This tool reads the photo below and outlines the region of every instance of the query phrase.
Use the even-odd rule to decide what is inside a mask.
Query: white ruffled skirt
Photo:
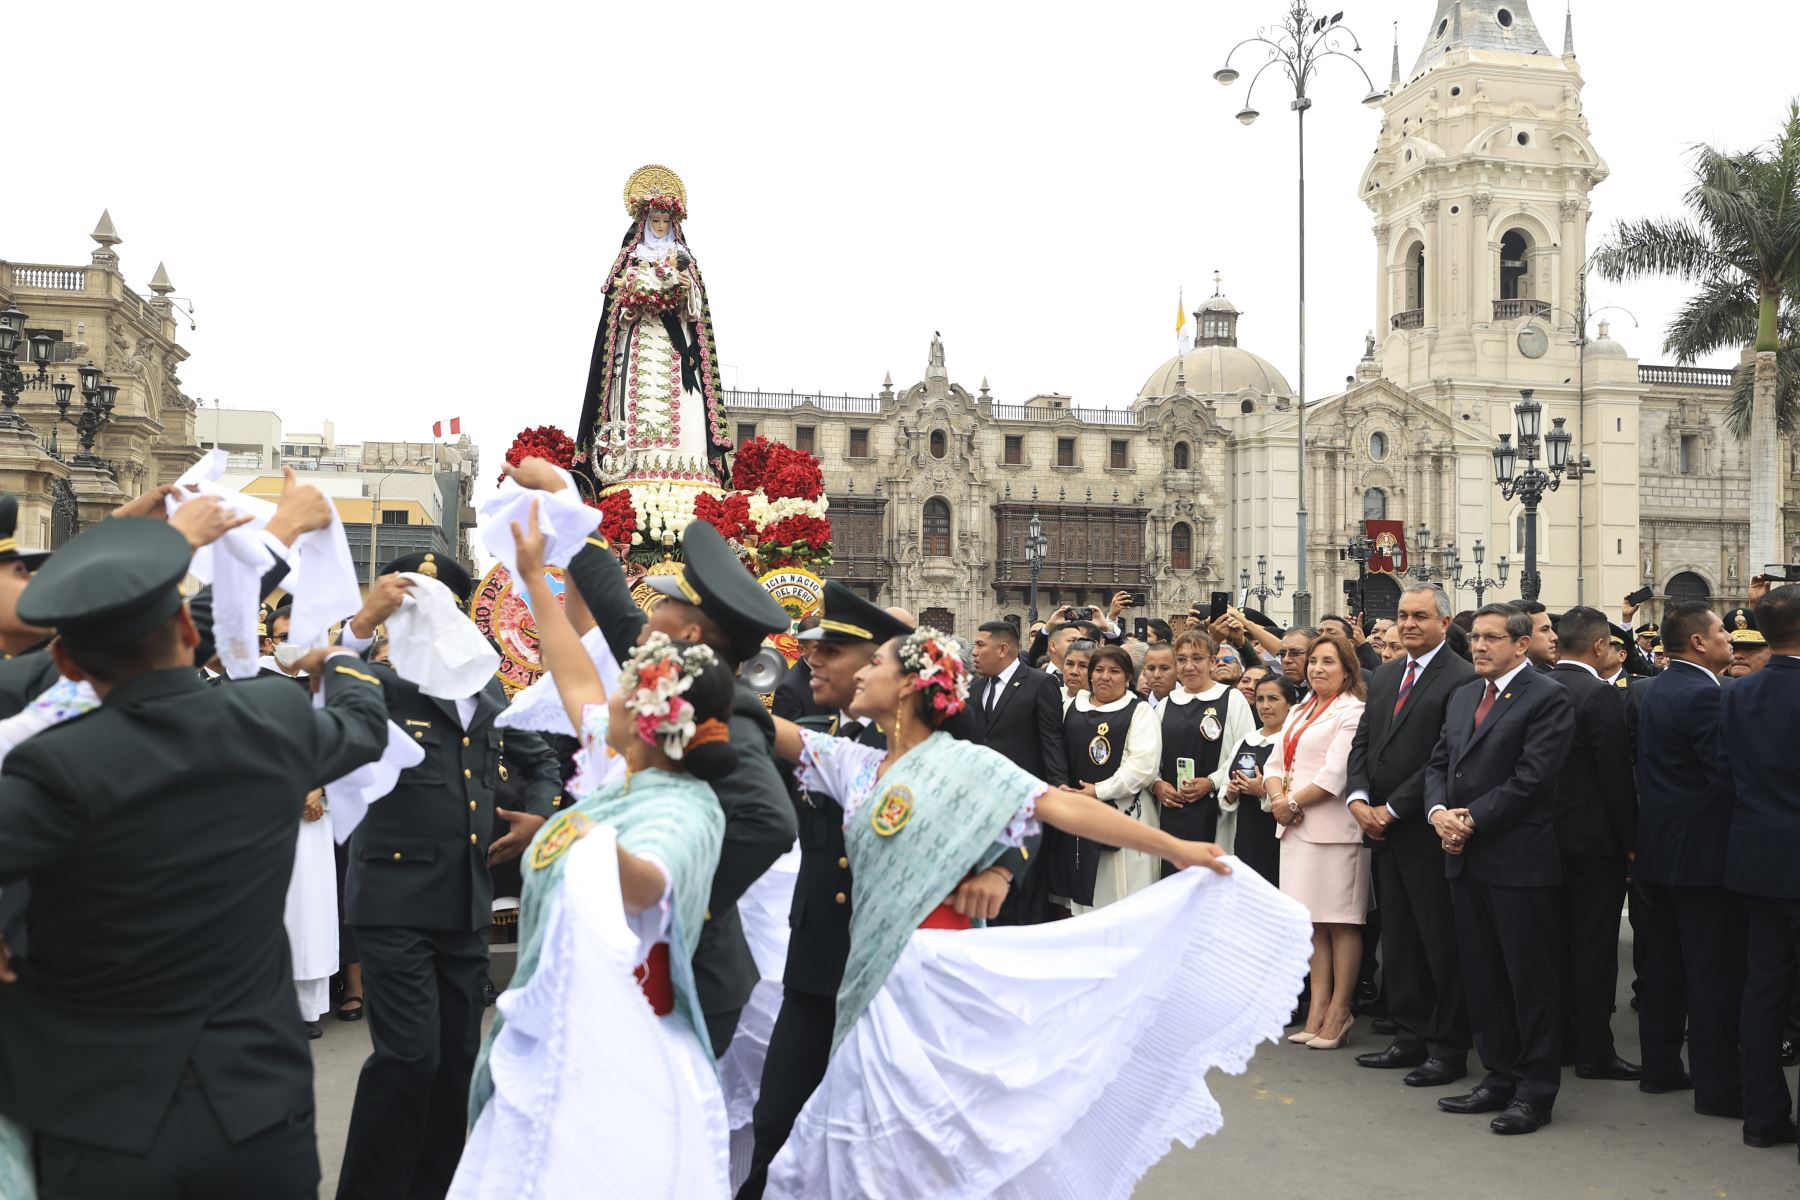
[[[1178,1141],[1188,1146],[1221,1128],[1222,1115],[1203,1081],[1208,1069],[1242,1072],[1259,1043],[1278,1038],[1293,1007],[1311,950],[1311,923],[1304,909],[1236,861],[1229,878],[1191,869],[1086,916],[1041,925],[965,931],[917,930],[883,988],[846,1038],[770,1171],[767,1197],[812,1200],[861,1198],[1099,1200],[1128,1197],[1141,1176]]]
[[[801,855],[797,846],[782,856],[739,897],[737,908],[745,935],[761,978],[743,1010],[731,1043],[717,1065],[731,1133],[731,1179],[734,1192],[748,1173],[753,1145],[752,1119],[772,1030],[783,1000],[783,979],[790,935],[789,918]]]
[[[621,904],[614,831],[601,825],[570,848],[560,897],[546,927],[537,969],[525,986],[505,992],[498,1002],[506,1021],[489,1054],[494,1091],[470,1135],[449,1194],[455,1200],[721,1200],[729,1196],[725,1108],[710,1054],[679,1016],[656,1017],[632,973],[649,949],[634,932]]]

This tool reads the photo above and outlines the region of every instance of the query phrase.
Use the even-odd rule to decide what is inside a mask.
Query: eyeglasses
[[[1522,639],[1515,639],[1511,635],[1503,633],[1499,634],[1469,633],[1469,641],[1477,643],[1494,643],[1509,642]]]
[[[1304,649],[1283,649],[1279,651],[1278,657],[1283,658],[1292,658],[1303,657],[1306,652]]]

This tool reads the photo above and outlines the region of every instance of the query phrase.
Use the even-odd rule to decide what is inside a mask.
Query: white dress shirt
[[[983,693],[981,706],[985,715],[987,711],[987,702],[991,699],[997,705],[999,691],[1005,688],[1020,668],[1020,659],[1014,658],[1001,672],[991,677],[987,690]]]
[[[1414,688],[1432,660],[1445,649],[1446,642],[1442,642],[1423,654],[1409,659],[1409,665],[1415,668]],[[1345,802],[1346,806],[1360,800],[1365,803],[1369,801],[1370,795],[1367,789],[1359,788],[1351,791],[1346,797]],[[1384,805],[1390,815],[1396,819],[1400,815],[1389,805]]]

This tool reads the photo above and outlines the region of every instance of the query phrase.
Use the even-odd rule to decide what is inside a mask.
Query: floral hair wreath
[[[718,739],[714,736],[698,737],[693,704],[684,697],[697,676],[719,661],[711,649],[701,644],[678,649],[665,633],[653,633],[631,652],[622,668],[619,682],[625,709],[633,716],[636,734],[648,744],[659,746],[670,760],[680,761],[689,745]],[[708,726],[718,723],[710,720],[700,724]]]
[[[931,709],[942,716],[953,716],[965,707],[970,691],[968,670],[956,648],[945,634],[929,626],[919,626],[902,644],[899,654],[901,666],[919,679],[918,690],[925,696]]]
[[[648,212],[653,210],[665,213],[677,221],[685,220],[687,213],[683,201],[677,196],[665,194],[661,195],[635,197],[631,202],[631,211],[634,219],[642,221]]]

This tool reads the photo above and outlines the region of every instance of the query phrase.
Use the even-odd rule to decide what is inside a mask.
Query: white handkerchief
[[[469,698],[480,692],[499,669],[500,656],[461,609],[453,593],[438,580],[416,573],[405,573],[413,584],[400,608],[387,621],[391,669],[429,696],[449,700]]]
[[[598,526],[600,513],[582,501],[570,475],[557,469],[566,486],[558,492],[543,492],[523,487],[510,477],[503,480],[496,493],[479,507],[477,526],[487,551],[516,578],[516,551],[510,524],[516,520],[523,529],[528,522],[531,503],[539,500],[539,527],[545,537],[545,564],[564,568]]]
[[[538,679],[518,693],[507,708],[495,718],[495,726],[502,728],[512,728],[575,737],[580,736],[570,722],[552,674],[546,670]],[[603,688],[609,697],[615,692],[619,675],[618,664],[601,630],[597,627],[583,635],[582,643],[596,667]]]
[[[333,837],[340,844],[346,841],[367,814],[369,806],[391,792],[403,771],[424,761],[424,749],[400,727],[390,720],[387,724],[387,745],[380,759],[360,767],[343,777],[326,785],[326,796]],[[314,695],[315,706],[323,706],[323,692]]]

